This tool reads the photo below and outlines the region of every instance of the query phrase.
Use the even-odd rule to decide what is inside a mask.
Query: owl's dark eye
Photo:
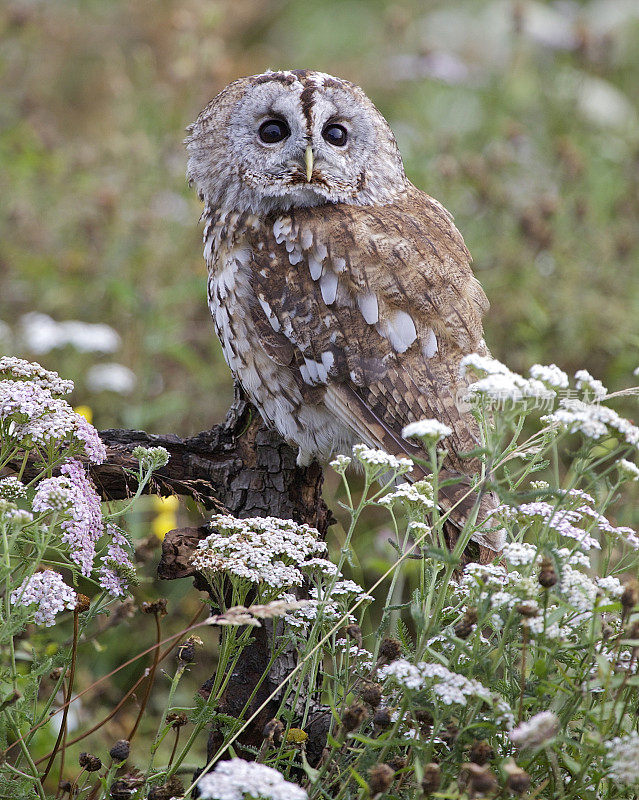
[[[264,121],[260,127],[258,133],[262,142],[270,144],[282,141],[290,135],[290,130],[288,126],[284,121],[275,119]]]
[[[333,123],[326,125],[322,133],[324,140],[331,145],[341,147],[345,146],[348,136],[346,128],[338,124]]]

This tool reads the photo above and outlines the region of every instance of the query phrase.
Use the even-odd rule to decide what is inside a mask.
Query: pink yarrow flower
[[[80,444],[87,457],[94,463],[100,463],[106,458],[106,449],[96,429],[82,416],[74,412],[71,406],[64,400],[53,395],[50,389],[33,381],[15,380],[0,380],[0,424],[7,434],[20,442],[32,443],[47,447],[53,444],[58,445],[73,443]]]
[[[60,525],[63,531],[62,539],[69,545],[72,560],[79,565],[83,575],[87,576],[91,573],[96,550],[95,546],[103,531],[103,524],[100,500],[82,464],[78,460],[70,459],[60,469],[62,476],[42,480],[37,489],[33,502],[33,510],[40,513],[57,512],[65,516]]]
[[[77,599],[75,591],[65,583],[61,575],[53,570],[47,570],[37,573],[25,579],[20,587],[11,593],[11,604],[15,606],[26,606],[37,605],[34,617],[35,624],[43,624],[48,627],[54,625],[56,615],[65,609],[72,610],[76,607]]]
[[[100,586],[113,596],[125,595],[128,589],[129,581],[125,575],[133,573],[135,569],[125,548],[129,547],[128,541],[118,528],[112,525],[107,525],[107,535],[112,538],[108,545],[106,554],[100,559],[103,563],[100,569],[100,576],[99,580]]]

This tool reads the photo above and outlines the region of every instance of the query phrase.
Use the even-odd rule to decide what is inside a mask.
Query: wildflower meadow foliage
[[[458,800],[512,796],[574,800],[635,799],[639,790],[639,590],[637,586],[639,537],[623,513],[636,497],[638,429],[611,406],[620,394],[632,402],[638,389],[609,396],[604,385],[582,370],[572,380],[556,366],[534,365],[526,378],[485,356],[472,355],[461,366],[477,378],[460,402],[468,405],[478,420],[482,440],[470,456],[482,463],[469,492],[476,500],[451,552],[442,532],[455,509],[442,509],[437,499],[449,428],[432,419],[417,422],[404,429],[404,437],[423,442],[427,479],[411,481],[412,459],[360,445],[331,462],[342,481],[346,526],[336,558],[311,526],[272,517],[240,519],[216,513],[191,562],[208,584],[211,610],[207,623],[220,631],[216,666],[205,697],[195,693],[189,707],[177,706],[174,695],[195,655],[197,636],[182,644],[150,755],[120,740],[104,758],[81,754],[83,781],[71,787],[76,796],[99,798],[201,797],[220,800],[390,797],[399,800],[428,797]],[[71,386],[36,365],[2,358],[2,467],[13,466],[0,481],[4,595],[2,630],[4,697],[2,717],[4,747],[20,742],[0,768],[0,796],[50,796],[28,751],[52,701],[34,701],[44,668],[17,663],[12,638],[73,616],[88,631],[97,611],[130,591],[135,581],[127,532],[116,521],[123,511],[105,514],[84,465],[105,456],[96,432],[80,421],[61,397]],[[268,629],[270,657],[260,684],[284,657],[288,661],[276,691],[253,712],[231,717],[219,708],[228,680],[260,626]],[[370,586],[362,587],[348,576],[358,556],[358,535],[372,511],[386,520],[395,557]],[[239,744],[240,733],[270,700],[277,707],[258,747]],[[211,725],[222,735],[202,772],[194,774],[188,753]],[[479,544],[488,525],[505,543],[491,563],[478,563]],[[140,487],[167,456],[154,449],[138,451]],[[313,757],[307,747],[316,715],[324,715],[328,730],[321,755]],[[488,491],[498,499],[488,521],[479,516],[480,501]],[[170,758],[161,760],[159,746],[170,730],[177,730]],[[23,481],[26,460],[35,459],[41,472],[29,482]],[[75,589],[79,578],[94,585],[91,601]],[[160,602],[147,604],[147,612],[159,616],[167,610]],[[179,745],[179,729],[188,726],[188,737]]]

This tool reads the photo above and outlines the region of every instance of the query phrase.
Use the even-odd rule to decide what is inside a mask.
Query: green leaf
[[[353,767],[349,767],[349,770],[353,778],[358,784],[362,789],[368,790],[368,784],[364,779]]]

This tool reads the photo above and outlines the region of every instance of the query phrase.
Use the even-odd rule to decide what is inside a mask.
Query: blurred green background
[[[233,78],[270,68],[311,67],[341,75],[362,85],[389,120],[398,137],[410,179],[451,209],[474,257],[474,267],[493,305],[485,324],[492,353],[519,371],[537,361],[553,362],[570,371],[584,366],[615,389],[627,385],[638,360],[639,328],[639,4],[634,0],[598,0],[594,2],[396,2],[341,0],[161,0],[149,1],[5,2],[0,10],[2,103],[0,109],[0,332],[2,350],[36,359],[77,381],[73,402],[92,406],[96,425],[136,427],[184,434],[206,428],[222,419],[233,389],[207,312],[198,201],[185,182],[184,129],[208,100]],[[121,339],[103,342],[104,332],[80,329],[67,336],[46,317],[24,316],[37,311],[58,323],[73,320],[111,325]],[[87,353],[73,345],[84,338]]]
[[[73,403],[90,407],[97,427],[130,427],[185,435],[220,422],[232,398],[232,385],[207,310],[198,200],[185,182],[184,130],[213,95],[236,77],[273,68],[310,67],[343,76],[363,86],[396,131],[410,179],[450,208],[474,257],[474,266],[493,306],[485,321],[487,342],[496,356],[520,372],[536,362],[555,362],[569,372],[585,367],[615,390],[631,384],[639,359],[639,7],[637,0],[544,3],[507,0],[390,3],[379,0],[163,0],[128,2],[121,0],[14,0],[0,6],[0,200],[0,351],[34,359],[76,381]],[[148,617],[128,620],[130,636],[115,627],[84,654],[79,681],[83,685],[153,639]],[[169,593],[171,630],[178,630],[197,608],[197,595],[180,582],[159,585],[152,582],[157,554],[149,556],[137,599]],[[395,557],[382,522],[370,520],[365,560],[353,564],[352,577],[368,585]],[[109,709],[144,667],[141,661],[79,708],[77,724],[83,727]],[[155,501],[128,518],[136,539],[176,526],[175,508]],[[192,692],[209,674],[213,631],[207,631],[206,657],[180,691],[180,699],[189,704]],[[135,710],[101,732],[104,747],[125,732]],[[414,578],[407,568],[399,579],[398,597]],[[343,531],[334,526],[330,544],[338,549]],[[333,475],[326,490],[329,500],[338,485]],[[154,729],[154,717],[144,724],[144,736]],[[45,753],[54,730],[39,745]],[[162,706],[153,693],[153,715]]]

